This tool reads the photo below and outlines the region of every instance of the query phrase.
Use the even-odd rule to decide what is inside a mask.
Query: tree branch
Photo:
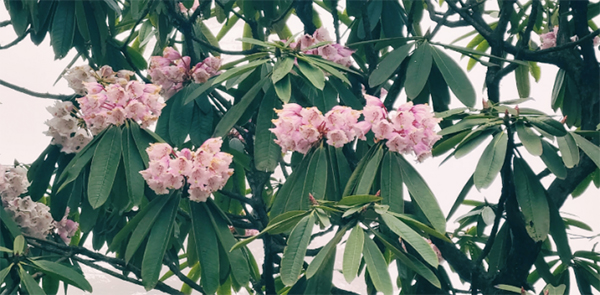
[[[30,30],[27,30],[25,33],[20,36],[19,35],[16,39],[4,46],[0,46],[0,50],[7,49],[19,43],[20,42],[29,34]]]
[[[11,24],[12,24],[11,20],[8,20],[0,22],[0,28],[7,26]]]
[[[165,255],[164,258],[164,264],[166,264],[173,274],[175,274],[181,281],[202,294],[206,294],[202,287],[197,284],[181,272],[177,266],[175,264],[168,256],[169,255]]]
[[[1,85],[19,92],[35,97],[41,98],[54,99],[58,100],[65,101],[73,100],[76,96],[75,94],[71,95],[55,94],[43,93],[35,92],[19,86],[13,84],[0,79],[0,85]]]
[[[257,47],[247,50],[237,51],[225,50],[218,47],[214,46],[208,42],[198,38],[197,37],[192,35],[191,37],[193,41],[195,41],[199,43],[203,46],[213,51],[215,51],[223,54],[234,55],[247,55],[255,53],[260,52],[259,48]]]

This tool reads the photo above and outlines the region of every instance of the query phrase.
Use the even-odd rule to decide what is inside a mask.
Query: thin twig
[[[182,273],[172,260],[167,255],[164,256],[164,261],[173,274],[175,274],[181,281],[189,286],[193,289],[203,294],[206,294],[202,287]]]
[[[224,190],[219,190],[218,192],[233,199],[240,201],[240,202],[252,205],[253,201],[253,200],[244,196],[243,195],[228,191]]]
[[[63,101],[67,101],[71,100],[77,96],[75,94],[71,95],[55,94],[43,93],[35,92],[19,86],[13,84],[0,79],[0,85],[1,85],[19,92],[35,97],[41,98],[54,99]]]
[[[214,46],[208,42],[198,38],[195,36],[191,36],[193,40],[199,43],[203,46],[213,51],[216,51],[223,54],[234,55],[247,55],[259,52],[260,50],[256,47],[252,49],[248,50],[237,51],[225,50],[218,47]]]
[[[0,28],[10,25],[12,23],[11,20],[8,20],[0,22]]]
[[[19,36],[13,41],[4,46],[0,46],[0,50],[7,49],[17,44],[21,41],[29,34],[30,30],[28,30],[23,34],[20,36]]]

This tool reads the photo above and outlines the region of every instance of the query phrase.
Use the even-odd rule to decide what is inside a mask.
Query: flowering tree
[[[42,95],[0,80],[1,85],[36,96],[57,99],[47,123],[52,142],[33,164],[0,167],[0,293],[55,294],[61,283],[92,292],[92,288],[80,269],[82,264],[146,288],[176,294],[193,292],[226,294],[243,289],[257,294],[352,294],[332,283],[337,247],[344,245],[341,273],[349,283],[362,273],[368,293],[391,294],[396,286],[404,294],[445,294],[461,292],[454,276],[469,284],[471,294],[525,293],[542,280],[543,294],[562,294],[574,284],[583,295],[600,289],[600,254],[592,250],[571,252],[567,231],[569,226],[588,226],[562,216],[559,210],[569,195],[581,194],[591,183],[600,186],[599,68],[595,50],[600,32],[591,19],[600,14],[600,4],[586,1],[500,1],[495,9],[486,1],[278,1],[158,1],[154,0],[56,1],[4,0],[12,20],[0,22],[1,27],[11,26],[19,37],[6,48],[28,38],[38,45],[48,36],[57,59],[74,49],[85,64],[71,67],[65,75],[74,95]],[[414,167],[431,156],[462,157],[481,144],[487,146],[447,217],[443,213],[433,193]],[[530,100],[530,76],[539,79],[541,63],[559,67],[551,98],[554,115],[518,106]],[[487,68],[483,104],[477,108],[478,94],[464,71],[446,52],[454,50],[470,58],[468,69],[479,64]],[[487,202],[464,202],[472,189],[488,188],[500,174],[501,192]],[[474,30],[455,41],[470,40],[466,46],[435,42],[437,32],[466,26]],[[243,23],[242,51],[223,49],[218,42],[238,23]],[[473,207],[452,233],[446,230],[446,221],[465,203]],[[514,71],[519,100],[500,93],[500,82]],[[265,260],[258,262],[246,246],[261,238]],[[288,23],[299,18],[305,34],[293,37]],[[528,162],[539,156],[546,167],[535,173]],[[309,249],[312,239],[330,233],[328,242]],[[332,15],[332,33],[321,27],[321,17]],[[223,24],[216,37],[205,24],[211,20]],[[436,26],[424,33],[420,22],[428,17]],[[163,281],[174,275],[184,286],[170,286]],[[389,275],[391,265],[399,270],[396,279]],[[448,109],[454,99],[465,107]],[[552,178],[547,186],[539,181],[544,177]],[[91,238],[93,250],[82,247]],[[445,259],[452,273],[440,265]],[[97,251],[107,245],[108,255]]]

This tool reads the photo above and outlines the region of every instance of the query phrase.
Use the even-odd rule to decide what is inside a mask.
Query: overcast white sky
[[[15,159],[24,163],[32,163],[49,143],[50,138],[41,133],[47,129],[43,122],[51,117],[45,108],[54,102],[50,100],[31,97],[0,86],[0,164],[11,164]],[[40,46],[35,46],[27,39],[17,46],[0,52],[0,79],[35,91],[66,94],[72,93],[64,79],[53,85],[57,78],[75,54],[73,49],[64,60],[55,61],[48,35]],[[485,143],[480,148],[472,152],[469,157],[458,160],[452,159],[439,166],[445,155],[415,165],[431,187],[445,213],[449,211],[456,197],[474,170]],[[597,211],[600,206],[600,191],[592,186],[585,194],[574,200],[570,196],[560,211],[571,213],[595,229],[593,233],[573,229],[570,233],[590,236],[599,232],[600,222]],[[86,274],[97,294],[147,294],[142,287],[117,281],[102,273],[90,269]],[[528,107],[537,108],[551,114],[550,97],[556,69],[552,67],[542,66],[542,80],[538,83],[531,81],[531,96],[536,100],[522,105]],[[467,199],[482,200],[486,199],[493,203],[497,202],[500,192],[499,176],[491,187],[480,192],[473,190]],[[485,97],[483,90],[483,79],[485,72],[483,66],[476,66],[469,74],[478,95],[478,101]],[[346,283],[341,273],[335,272],[334,283],[339,287],[363,293],[365,289],[362,279],[355,279],[352,285]],[[513,75],[501,81],[502,99],[506,100],[518,97]],[[468,31],[465,30],[445,30],[436,35],[435,41],[448,43]],[[570,242],[573,250],[590,250],[600,239],[575,239]],[[11,27],[0,28],[0,45],[6,45],[16,37]],[[224,48],[236,49],[241,46],[232,40],[242,35],[233,30],[220,45]],[[534,169],[539,172],[545,167],[539,158],[531,158],[530,162]],[[290,27],[293,33],[301,32],[303,28],[294,16]],[[262,249],[259,241],[251,247],[257,259],[262,259]],[[341,269],[341,256],[344,246],[339,246],[335,269]],[[0,21],[10,19],[5,8],[0,6]],[[208,24],[214,34],[218,33],[219,23]],[[330,27],[331,19],[322,15],[323,24]],[[453,216],[458,217],[471,208],[465,207]],[[460,60],[461,67],[466,68],[467,58]],[[453,219],[448,225],[450,230],[457,226]],[[458,60],[461,55],[446,51]],[[78,289],[72,289],[69,294],[79,294]],[[423,23],[424,32],[429,27],[429,23]],[[543,180],[546,185],[550,182],[552,177]],[[172,285],[178,289],[177,281],[172,281]],[[454,102],[452,107],[460,107],[459,103]],[[395,274],[395,266],[389,270]],[[84,64],[81,60],[74,65]],[[570,294],[577,294],[576,288]],[[538,291],[544,286],[536,286]],[[160,294],[153,290],[150,294]],[[537,41],[537,37],[533,36],[533,40]]]

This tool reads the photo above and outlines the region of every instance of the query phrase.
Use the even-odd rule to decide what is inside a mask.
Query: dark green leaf
[[[497,134],[484,151],[476,167],[473,178],[475,187],[480,190],[480,189],[489,187],[500,171],[504,163],[508,141],[508,137],[506,133],[502,132]]]
[[[372,148],[377,149],[373,155],[369,160],[366,165],[359,181],[356,189],[353,194],[360,195],[364,195],[369,194],[370,191],[379,168],[379,166],[384,154],[384,151],[382,145],[377,145]]]
[[[400,155],[398,158],[402,173],[402,178],[408,189],[408,190],[421,210],[434,228],[443,234],[446,230],[446,222],[443,214],[435,197],[424,180],[416,170]]]
[[[321,70],[310,63],[301,59],[298,62],[297,66],[301,73],[310,81],[312,85],[318,89],[323,90],[325,83],[325,76]]]
[[[600,168],[600,147],[597,146],[583,137],[575,133],[571,133],[575,140],[577,144],[586,155],[592,159],[592,160],[596,165],[596,166]]]
[[[563,264],[569,265],[571,261],[572,255],[568,237],[566,231],[565,224],[556,205],[548,198],[548,203],[550,215],[550,233],[555,244],[560,258]]]
[[[128,244],[125,253],[125,260],[126,262],[130,261],[152,228],[153,225],[159,216],[168,201],[171,197],[171,194],[169,197],[165,196],[161,196],[156,198],[136,215],[136,217],[131,221],[128,224],[118,235],[119,236],[122,232],[125,236],[135,227]],[[119,240],[116,236],[110,248],[116,247],[115,243]],[[128,225],[134,225],[131,227]]]
[[[271,77],[273,82],[273,84],[275,84],[284,77],[292,70],[294,63],[294,58],[288,57],[286,57],[277,62],[274,67],[273,73]]]
[[[241,99],[239,103],[235,104],[221,119],[215,128],[213,135],[213,137],[222,137],[226,135],[233,127],[242,116],[246,110],[250,105],[258,96],[258,94],[262,88],[262,87],[268,80],[267,76],[258,82],[250,89],[246,93]]]
[[[63,281],[80,289],[88,292],[92,292],[92,287],[83,275],[73,269],[62,264],[50,261],[44,260],[31,260],[32,263],[43,272],[59,278]]]
[[[474,175],[471,175],[471,176],[465,185],[464,185],[457,198],[449,212],[446,218],[446,220],[450,220],[450,219],[463,202],[469,192],[473,186],[474,185],[474,181],[473,179]]]
[[[261,59],[263,60],[252,61],[245,65],[237,67],[235,67],[223,73],[216,77],[212,84],[212,85],[216,85],[221,83],[224,81],[236,76],[238,76],[248,71],[252,70],[261,65],[269,61],[268,59]],[[188,103],[188,101],[185,102]]]
[[[381,180],[380,188],[383,205],[389,205],[389,210],[398,213],[404,213],[403,187],[402,176],[399,163],[397,158],[399,154],[392,152],[387,152],[383,158],[381,166],[380,178]]]
[[[557,142],[561,153],[562,159],[564,163],[567,168],[571,168],[579,163],[579,149],[575,140],[573,136],[569,133],[563,137],[557,137]]]
[[[373,240],[364,232],[364,242],[363,253],[369,276],[373,283],[376,289],[386,295],[393,293],[393,288],[390,276],[388,270],[388,266],[382,254],[377,246]]]
[[[377,68],[373,71],[369,77],[369,87],[375,87],[383,83],[389,79],[399,67],[400,65],[408,55],[414,44],[415,43],[410,43],[397,48],[386,55],[377,66]]]
[[[138,149],[136,148],[133,136],[128,128],[124,130],[122,143],[123,143],[122,151],[123,155],[123,160],[126,176],[128,195],[134,206],[139,206],[144,196],[144,190],[145,182],[142,176],[139,172],[145,169],[143,161]],[[130,123],[134,125],[138,123]]]
[[[347,240],[344,252],[343,261],[343,266],[342,268],[344,277],[348,283],[352,282],[357,275],[361,262],[361,255],[363,251],[363,248],[365,236],[362,229],[358,223],[352,230]]]
[[[24,285],[27,290],[28,294],[45,294],[41,287],[39,285],[32,276],[28,273],[19,265],[19,277],[20,275],[22,285]]]
[[[55,11],[52,26],[50,33],[52,46],[55,54],[55,59],[62,59],[67,55],[72,46],[76,26],[75,25],[75,3],[70,1],[60,1]]]
[[[284,251],[281,263],[281,280],[285,285],[290,286],[294,285],[298,279],[301,272],[304,261],[305,253],[310,241],[310,238],[315,221],[315,216],[312,214],[304,217],[296,226],[292,231],[288,240],[288,244]]]
[[[542,140],[543,152],[541,158],[550,171],[558,178],[565,179],[567,175],[567,170],[562,161],[556,152],[556,148],[544,140]]]
[[[281,147],[276,143],[274,141],[276,137],[269,129],[273,127],[272,120],[277,117],[274,109],[278,109],[281,108],[281,104],[275,95],[274,91],[271,88],[265,95],[261,103],[258,114],[255,138],[254,143],[254,161],[256,169],[260,171],[274,171],[278,164],[281,154]]]
[[[422,43],[414,52],[410,58],[406,73],[405,90],[409,99],[412,99],[418,96],[425,85],[428,79],[431,69],[433,60],[432,57],[432,47],[427,43]],[[444,73],[441,68],[442,74]]]
[[[519,97],[524,98],[529,97],[530,93],[530,87],[529,70],[529,66],[523,65],[519,65],[515,71],[515,76],[517,88],[519,95]]]
[[[291,97],[292,88],[291,85],[290,77],[291,76],[287,75],[286,76],[274,84],[274,87],[278,97],[280,98],[282,102],[287,103],[288,103]]]
[[[196,250],[199,257],[201,268],[201,284],[205,292],[211,294],[215,293],[220,285],[219,274],[219,246],[216,234],[216,231],[210,220],[208,209],[205,203],[190,202],[192,224],[192,228],[194,232],[195,243],[197,248]]]
[[[521,120],[516,123],[516,130],[519,138],[529,153],[536,156],[540,156],[543,150],[541,140],[538,135],[534,133],[531,129],[525,126]]]
[[[524,215],[526,228],[531,238],[537,241],[545,241],[550,227],[550,214],[545,190],[534,173],[524,160],[518,158],[514,158],[514,174],[515,188],[518,202]]]
[[[382,198],[378,196],[372,195],[350,195],[352,196],[347,196],[342,198],[337,204],[339,205],[348,206],[357,206],[382,200]]]
[[[433,250],[431,246],[425,241],[425,239],[412,229],[401,221],[395,217],[389,214],[382,214],[381,216],[386,225],[404,241],[411,245],[421,256],[425,261],[435,268],[437,268],[439,262],[436,254]]]
[[[121,156],[122,148],[121,144],[122,138],[120,127],[115,126],[111,126],[100,141],[93,157],[90,170],[88,189],[88,199],[90,204],[94,209],[98,208],[104,204],[108,198],[116,175]]]
[[[554,136],[565,136],[567,132],[564,127],[561,123],[551,118],[547,117],[527,117],[527,120],[533,125],[550,134]]]
[[[169,247],[176,216],[177,210],[179,208],[180,192],[174,192],[169,198],[168,202],[158,215],[153,225],[148,238],[148,242],[143,257],[141,273],[143,283],[146,290],[151,290],[156,286],[160,273],[164,256],[166,251]]]
[[[451,58],[442,51],[435,47],[431,47],[431,54],[436,65],[450,88],[457,98],[467,107],[472,107],[475,105],[476,97],[475,91],[470,81],[460,66]]]
[[[327,170],[328,170],[327,151],[324,147],[320,147],[315,151],[308,168],[307,173],[301,193],[297,197],[303,199],[301,200],[307,199],[310,194],[317,200],[323,200],[325,196],[326,187],[328,179]]]

